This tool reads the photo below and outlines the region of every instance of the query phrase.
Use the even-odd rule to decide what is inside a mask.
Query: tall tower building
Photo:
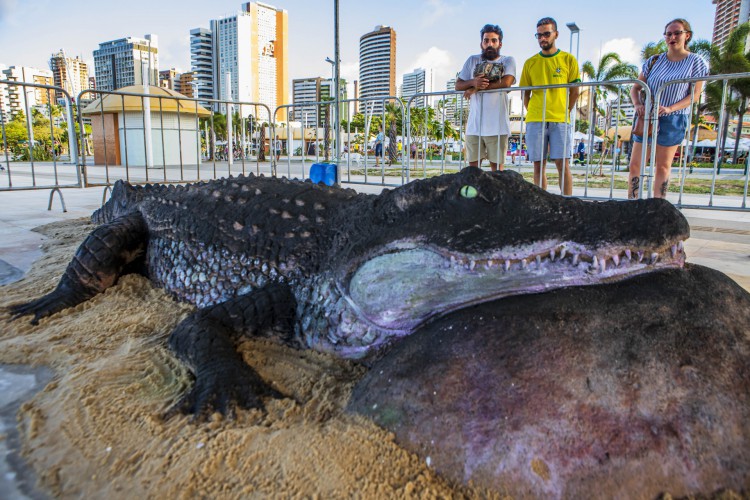
[[[298,79],[293,80],[293,103],[295,106],[293,117],[290,113],[290,119],[294,119],[303,123],[305,127],[316,126],[324,126],[325,120],[325,114],[329,106],[324,106],[320,110],[318,106],[309,105],[304,107],[305,104],[310,103],[321,102],[334,99],[334,94],[332,90],[334,84],[332,79],[326,79],[319,77]],[[340,91],[339,95],[341,100],[347,100],[346,80],[340,78]],[[342,102],[340,115],[343,119],[347,116],[346,111],[346,104]],[[277,119],[286,120],[286,113],[282,116],[277,116]]]
[[[175,68],[171,68],[171,69],[159,71],[159,82],[158,86],[172,90],[177,90],[177,83],[175,83],[179,81],[179,74]]]
[[[194,88],[192,84],[193,80],[193,72],[186,72],[178,75],[178,80],[175,80],[175,90],[180,93],[188,97],[192,98],[197,97],[194,92]]]
[[[721,48],[731,32],[740,24],[750,21],[750,0],[712,0],[712,4],[716,5],[716,9],[712,41],[713,45]]]
[[[3,113],[7,122],[9,116],[15,116],[18,112],[34,106],[46,105],[55,100],[55,92],[46,89],[11,85],[5,86],[2,93],[3,99]],[[48,70],[42,70],[32,67],[10,66],[0,71],[0,79],[9,81],[31,83],[50,86],[54,85],[52,72]]]
[[[419,93],[425,93],[425,88],[426,74],[425,70],[421,68],[417,68],[413,72],[404,74],[403,76],[401,92],[401,97],[408,102],[410,98]],[[418,107],[424,107],[425,103],[425,96],[421,96],[411,102]]]
[[[197,85],[196,89],[198,99],[212,99],[214,95],[214,53],[211,30],[203,28],[195,28],[190,31],[191,71],[193,75],[193,80]],[[203,102],[204,107],[210,107],[207,102]],[[183,89],[182,93],[186,94],[187,89]]]
[[[257,2],[243,3],[243,10],[233,16],[211,21],[213,56],[213,77],[215,98],[236,100],[263,103],[273,112],[277,106],[289,103],[288,68],[288,11],[266,4]],[[256,112],[252,107],[246,106],[242,111],[247,114]],[[231,73],[230,88],[226,88],[226,73]],[[265,120],[270,118],[262,115],[258,118]]]
[[[462,99],[460,94],[453,94],[447,96],[441,100],[441,105],[445,111],[445,120],[452,124],[455,128],[462,128],[467,121],[469,109],[469,103],[468,99]],[[446,91],[455,91],[456,78],[452,78],[446,82]],[[443,119],[438,116],[439,121]]]
[[[396,95],[395,73],[396,69],[396,32],[390,26],[375,26],[375,30],[360,37],[359,98],[382,98]],[[374,104],[366,103],[367,108],[375,113],[383,111],[383,101],[375,101]]]
[[[129,37],[101,43],[98,50],[93,51],[97,89],[109,91],[132,85],[141,85],[143,81],[143,71],[150,72],[148,81],[153,85],[157,86],[159,81],[158,76],[159,71],[158,56],[158,41],[156,35],[145,35],[145,38]]]
[[[52,54],[49,64],[53,77],[54,85],[59,87],[67,91],[73,99],[82,91],[89,88],[89,76],[88,65],[77,56],[75,58],[67,57],[61,48],[57,53]],[[62,99],[62,93],[58,92],[55,99]],[[91,96],[83,96],[87,99]]]

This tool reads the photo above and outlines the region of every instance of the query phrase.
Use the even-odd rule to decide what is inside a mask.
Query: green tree
[[[746,39],[750,31],[750,23],[743,23],[731,32],[721,49],[717,47],[711,47],[709,61],[711,75],[750,72],[750,52],[746,52]],[[738,149],[744,115],[747,111],[747,101],[750,96],[750,78],[732,80],[728,82],[731,93],[726,96],[723,110],[726,116],[723,127],[722,136],[722,144],[717,146],[717,151],[724,151],[725,143],[727,136],[729,117],[736,114],[738,118],[738,125],[735,138],[735,146],[733,154],[734,164],[737,160]],[[706,98],[705,109],[716,116],[720,116],[722,110],[721,105],[723,90],[723,81],[714,81],[706,85]]]
[[[617,85],[616,80],[633,79],[638,76],[636,66],[629,63],[623,62],[620,56],[614,52],[603,54],[596,67],[591,61],[584,62],[582,68],[582,74],[591,81],[604,82],[595,88],[594,101],[591,111],[591,123],[596,123],[596,118],[597,112],[603,115],[606,113],[603,108],[608,100],[609,92],[620,93],[625,91]]]

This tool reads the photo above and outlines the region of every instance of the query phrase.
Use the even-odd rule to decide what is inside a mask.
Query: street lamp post
[[[578,61],[579,54],[580,40],[580,29],[575,22],[565,24],[570,29],[571,33],[570,46],[569,52],[572,53],[573,36],[576,35],[577,40],[576,51],[576,60]]]
[[[338,129],[337,125],[338,119],[338,95],[339,95],[336,76],[336,62],[328,57],[324,60],[330,64],[331,64],[331,96],[328,97],[333,97],[334,103],[334,109],[332,115],[334,139],[334,162],[338,161],[339,154],[338,149]],[[328,114],[331,114],[329,111]]]
[[[580,68],[579,56],[580,38],[580,29],[575,22],[571,22],[566,24],[566,25],[571,32],[570,45],[569,53],[572,53],[573,37],[575,35],[577,40],[576,51],[576,61]],[[571,112],[571,133],[575,133],[575,126],[576,124],[577,110],[575,106]]]
[[[338,166],[338,159],[340,156],[340,136],[339,132],[340,124],[340,118],[339,114],[340,110],[339,103],[340,77],[340,57],[339,22],[339,0],[334,0],[334,58],[335,62],[334,66],[335,70],[334,84],[335,88],[334,130],[335,136],[335,151],[336,163]],[[337,183],[341,176],[340,167],[337,167],[337,176],[336,174]]]

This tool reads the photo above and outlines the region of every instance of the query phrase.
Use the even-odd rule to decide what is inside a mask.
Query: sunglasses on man
[[[537,39],[544,38],[548,38],[555,32],[551,31],[548,31],[544,32],[538,32],[534,35]]]

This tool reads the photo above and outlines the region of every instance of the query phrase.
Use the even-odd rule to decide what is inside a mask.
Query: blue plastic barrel
[[[337,183],[337,165],[329,163],[314,163],[310,169],[310,178],[313,183],[318,183],[322,182],[330,187]]]

